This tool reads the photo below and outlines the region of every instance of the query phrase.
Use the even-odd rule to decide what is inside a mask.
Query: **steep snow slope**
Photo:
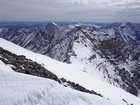
[[[77,105],[75,104],[82,105],[118,105],[116,104],[112,104],[109,100],[96,96],[84,93],[79,92],[63,86],[54,81],[47,79],[40,78],[22,74],[14,72],[10,67],[5,65],[4,63],[0,61],[0,101],[0,105]]]
[[[88,73],[86,73],[80,70],[80,65],[78,66],[74,64],[68,64],[59,62],[47,57],[47,56],[42,55],[34,53],[18,46],[12,43],[0,38],[0,47],[1,47],[14,53],[20,55],[25,55],[27,58],[32,59],[32,60],[44,65],[44,67],[55,74],[60,78],[64,77],[65,78],[68,80],[72,81],[81,85],[85,87],[90,90],[93,90],[101,94],[106,98],[110,98],[108,99],[112,101],[112,102],[117,104],[120,105],[126,105],[128,104],[139,105],[140,101],[140,99],[130,94],[119,88],[117,88],[98,79],[94,77]]]

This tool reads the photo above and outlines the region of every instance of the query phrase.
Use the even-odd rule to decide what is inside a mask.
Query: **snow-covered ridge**
[[[67,80],[74,81],[76,83],[78,83],[83,86],[87,88],[88,89],[97,91],[97,92],[102,94],[105,98],[109,98],[110,101],[119,105],[127,105],[127,102],[129,103],[130,104],[132,103],[134,105],[139,105],[140,101],[140,99],[130,94],[119,88],[117,88],[98,79],[92,76],[87,73],[85,73],[78,68],[78,66],[72,64],[68,64],[59,62],[47,57],[47,56],[42,55],[31,52],[20,47],[12,43],[2,39],[0,39],[0,47],[1,47],[18,55],[24,55],[28,58],[41,64],[43,63],[45,68],[49,70],[55,74],[59,77],[61,78],[63,77],[67,79]],[[1,65],[0,67],[2,67]],[[92,102],[94,102],[93,100]],[[128,101],[126,102],[124,101]],[[99,103],[98,105],[100,105]],[[108,103],[107,105],[109,105]],[[16,50],[17,49],[19,50]],[[8,76],[7,77],[8,79]],[[80,78],[77,78],[78,77]],[[5,97],[6,99],[6,96]]]
[[[43,63],[42,65],[37,63],[38,62],[34,62],[30,59],[28,59],[23,55],[17,55],[10,52],[0,47],[0,60],[5,63],[5,64],[9,66],[16,72],[22,73],[26,74],[40,77],[49,79],[54,80],[63,85],[67,87],[69,87],[76,90],[83,92],[92,94],[97,95],[101,97],[104,97],[100,94],[95,92],[96,91],[86,89],[85,87],[80,86],[80,85],[73,82],[65,79],[63,78],[59,78],[54,74],[43,67]]]
[[[100,97],[84,93],[79,92],[63,86],[51,80],[31,76],[18,73],[14,72],[11,68],[7,66],[2,62],[0,60],[0,95],[1,93],[0,100],[0,104],[3,105],[59,105],[72,105],[76,104],[83,105],[96,105],[94,104],[101,105],[116,105],[118,104],[113,104],[109,101]]]

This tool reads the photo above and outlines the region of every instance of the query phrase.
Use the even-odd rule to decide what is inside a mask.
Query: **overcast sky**
[[[140,0],[0,0],[0,21],[69,21],[88,22],[129,22],[127,21],[134,22],[139,22],[140,24]]]

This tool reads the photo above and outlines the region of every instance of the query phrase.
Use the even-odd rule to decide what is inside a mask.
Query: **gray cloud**
[[[129,2],[125,4],[118,4],[115,6],[117,6],[122,8],[123,6],[124,10],[132,10],[137,11],[135,10],[140,11],[140,1],[136,1],[138,2]]]
[[[140,2],[136,0],[120,0],[122,1],[114,0],[0,0],[0,21],[83,21],[102,22],[106,22],[125,21],[140,22]]]

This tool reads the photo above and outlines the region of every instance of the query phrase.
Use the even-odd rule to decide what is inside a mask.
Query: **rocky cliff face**
[[[97,25],[89,24],[83,24],[65,25],[59,26],[53,23],[49,23],[49,24],[45,26],[31,27],[20,27],[16,26],[12,27],[5,27],[1,28],[0,35],[3,38],[21,46],[34,52],[46,55],[52,58],[62,62],[70,63],[75,65],[84,72],[99,78],[115,86],[120,87],[133,94],[137,96],[139,95],[140,85],[140,56],[139,32],[140,26],[139,24],[125,23],[101,24]]]

